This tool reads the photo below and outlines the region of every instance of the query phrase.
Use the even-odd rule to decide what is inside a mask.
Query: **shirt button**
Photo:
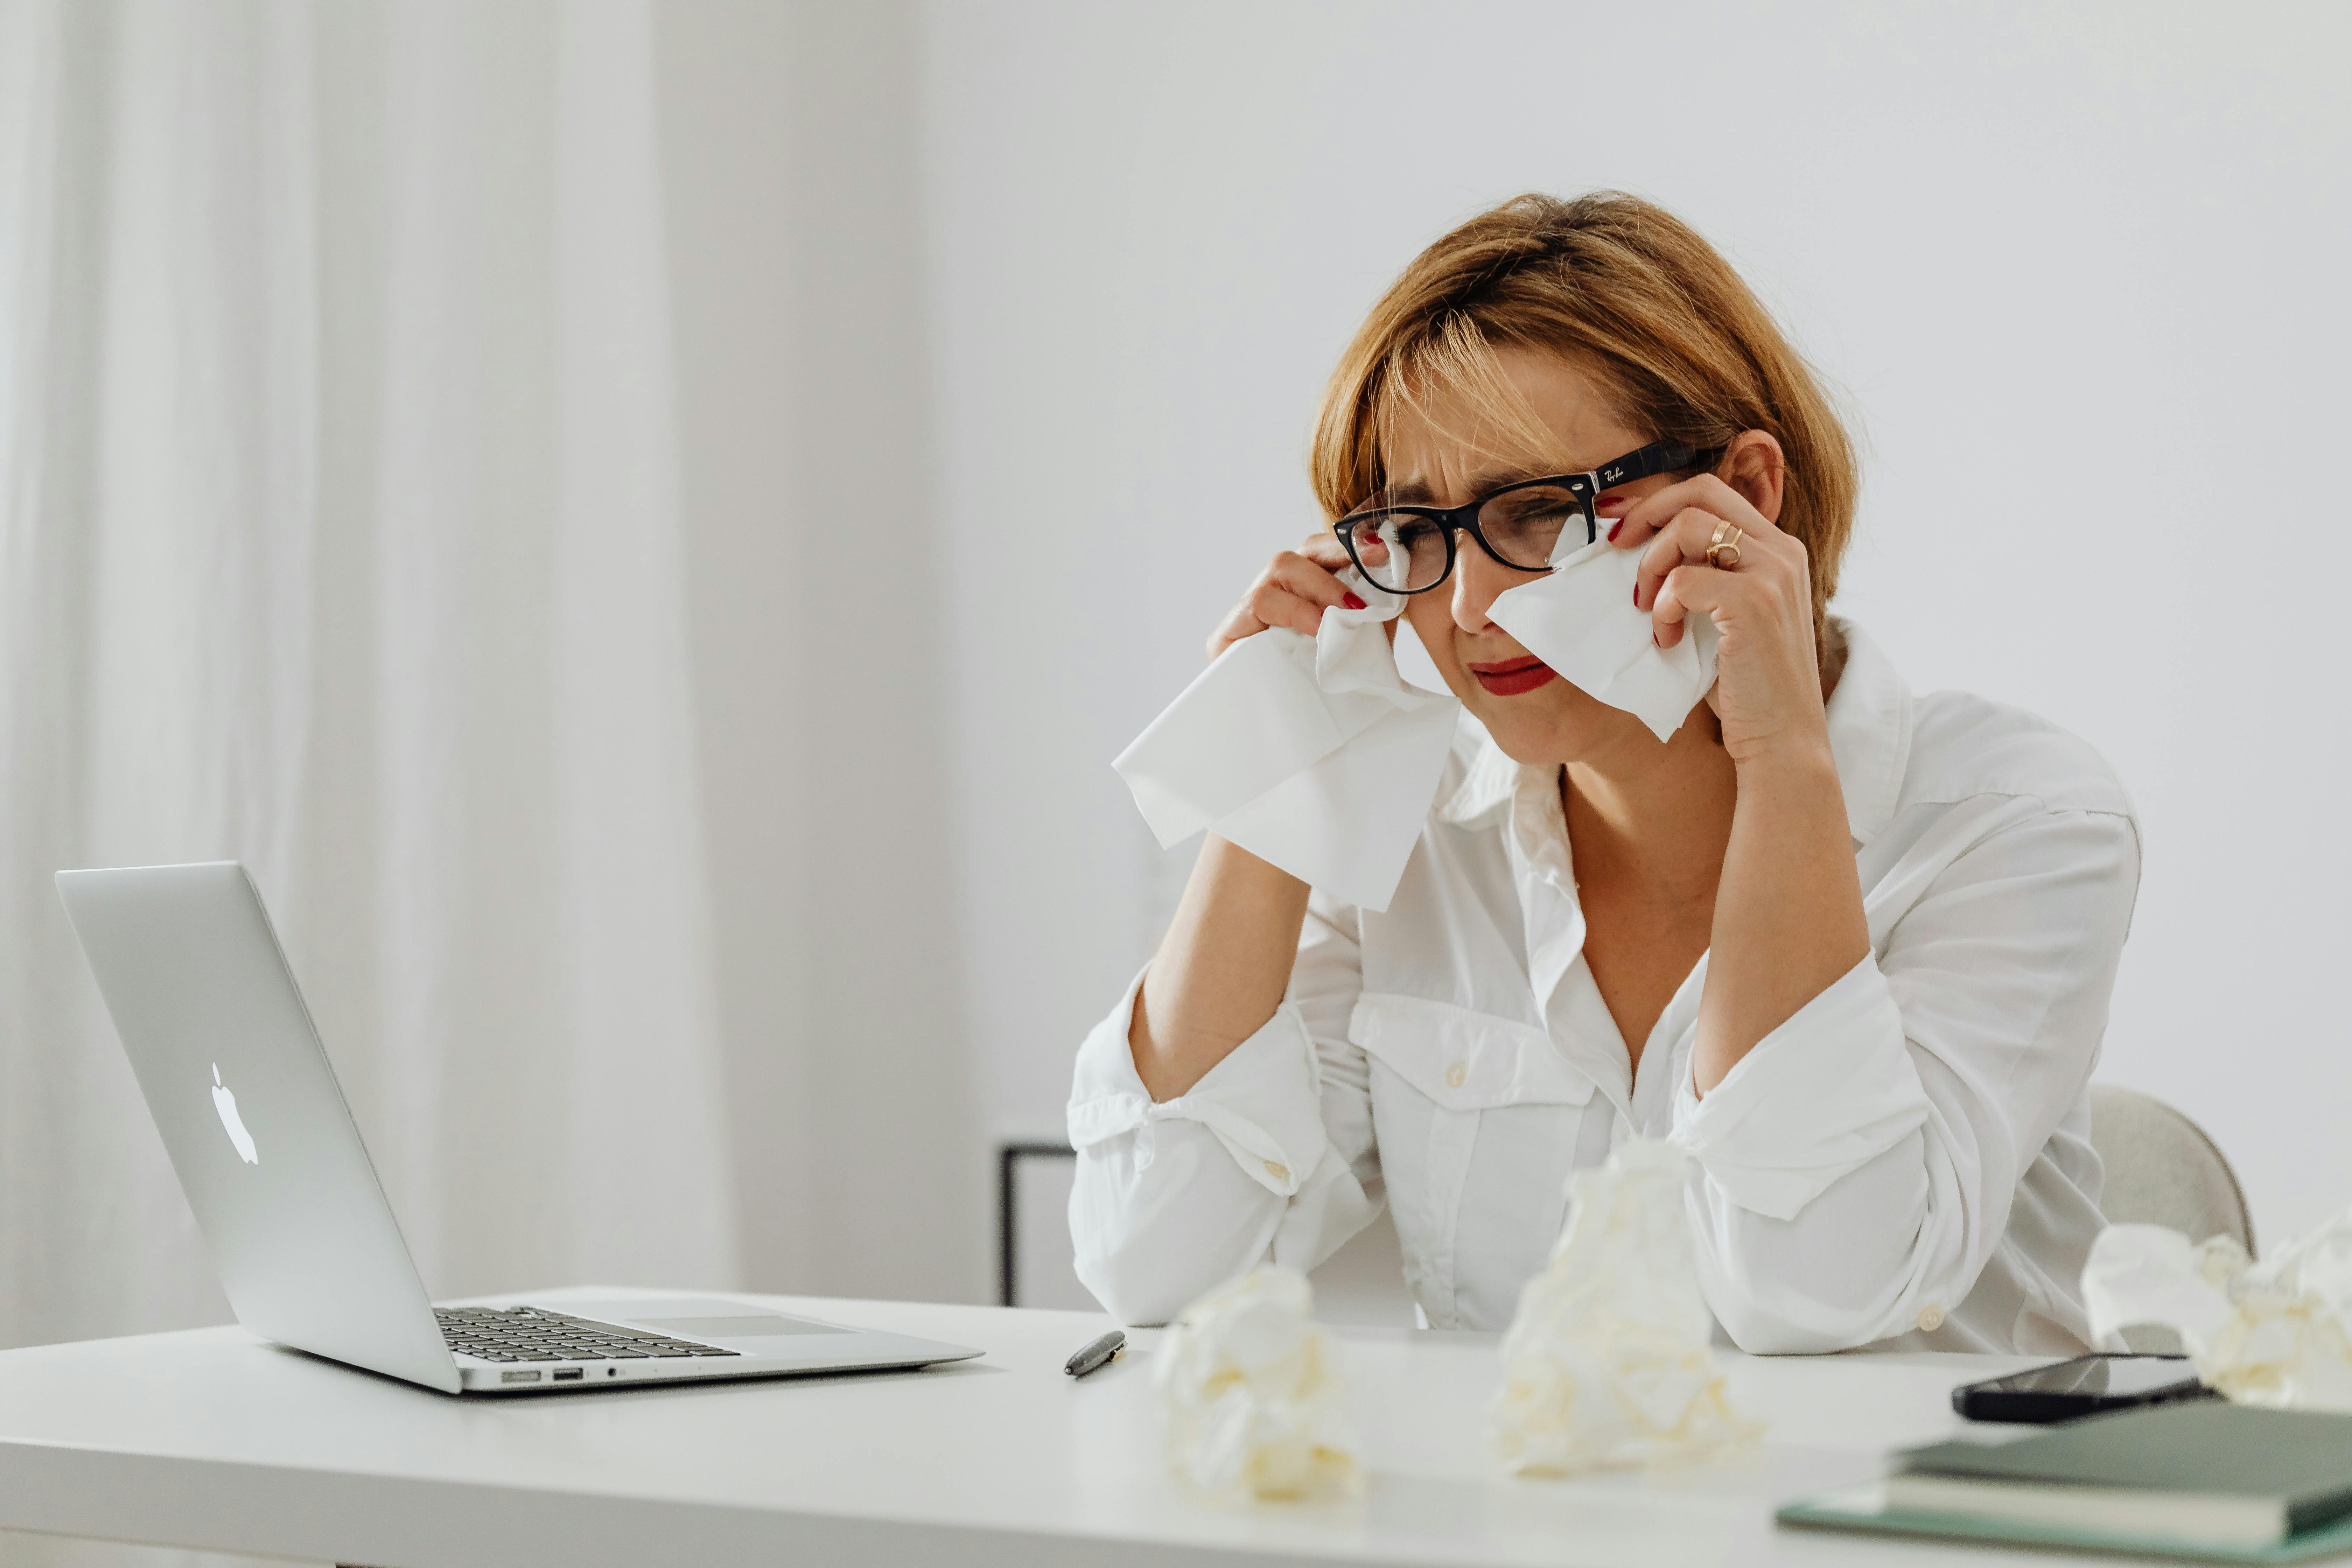
[[[1460,1089],[1466,1079],[1467,1072],[1466,1062],[1455,1061],[1446,1068],[1445,1080],[1448,1088]]]
[[[1286,1165],[1276,1161],[1268,1160],[1263,1163],[1268,1175],[1277,1182],[1286,1182],[1291,1174]]]
[[[1932,1332],[1940,1328],[1945,1321],[1944,1311],[1939,1305],[1931,1302],[1919,1312],[1916,1321],[1918,1329],[1924,1332]]]

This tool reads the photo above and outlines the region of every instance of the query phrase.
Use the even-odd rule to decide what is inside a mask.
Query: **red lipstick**
[[[1493,694],[1506,696],[1522,694],[1538,689],[1554,679],[1557,673],[1538,658],[1528,656],[1515,659],[1487,664],[1473,663],[1466,667],[1485,689]]]

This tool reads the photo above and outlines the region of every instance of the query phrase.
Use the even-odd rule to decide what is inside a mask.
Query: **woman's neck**
[[[1662,748],[1643,730],[1618,751],[1568,764],[1560,785],[1579,900],[1586,917],[1584,956],[1595,984],[1623,1039],[1630,1071],[1638,1071],[1647,1038],[1680,985],[1708,946],[1737,799],[1735,766],[1719,743],[1712,713],[1702,709]]]
[[[1562,780],[1563,805],[1578,881],[1618,884],[1629,879],[1672,901],[1702,899],[1710,905],[1729,837],[1737,798],[1736,767],[1717,739],[1712,713],[1701,708],[1662,749],[1642,735],[1621,748],[1567,764]]]

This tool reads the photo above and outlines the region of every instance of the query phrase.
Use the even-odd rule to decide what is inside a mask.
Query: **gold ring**
[[[1727,520],[1719,521],[1704,553],[1709,565],[1722,571],[1736,568],[1742,559],[1739,542],[1744,536],[1744,530]]]

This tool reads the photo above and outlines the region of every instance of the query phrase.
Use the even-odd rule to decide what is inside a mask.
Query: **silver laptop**
[[[915,1367],[978,1356],[974,1349],[863,1330],[716,1298],[637,1296],[496,1309],[434,1306],[427,1297],[257,891],[237,862],[58,872],[58,888],[240,1322],[281,1344],[449,1393],[571,1391],[642,1383]]]

